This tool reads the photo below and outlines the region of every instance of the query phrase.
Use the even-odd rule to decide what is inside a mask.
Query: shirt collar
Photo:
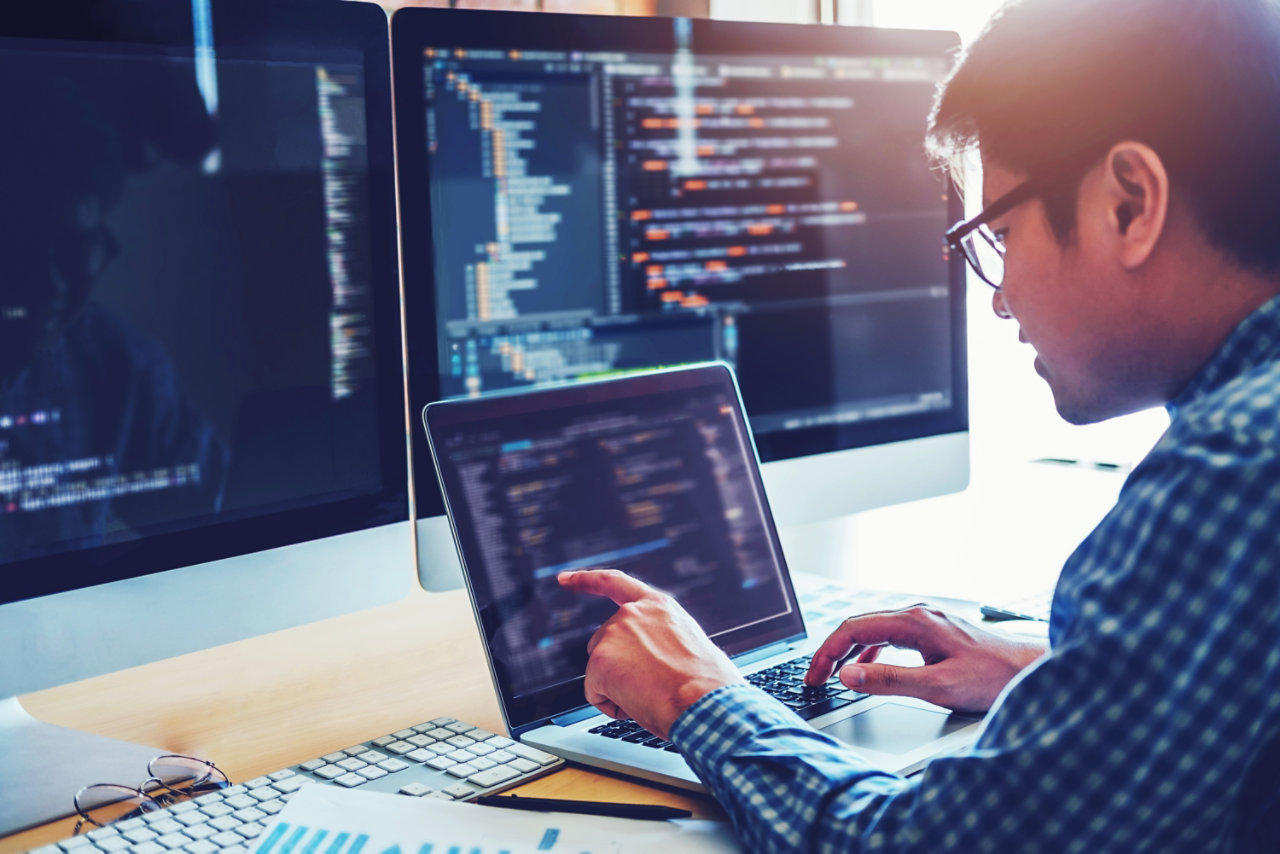
[[[1225,342],[1193,378],[1184,390],[1167,407],[1171,415],[1179,408],[1187,405],[1196,399],[1217,389],[1256,366],[1280,358],[1280,296],[1276,296],[1257,309],[1238,325]]]

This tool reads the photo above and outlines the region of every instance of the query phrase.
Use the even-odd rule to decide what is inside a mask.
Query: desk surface
[[[401,602],[26,695],[22,704],[34,717],[53,723],[181,753],[211,758],[235,781],[242,781],[435,717],[449,715],[500,733],[505,731],[465,591],[429,594],[415,590]],[[567,767],[517,789],[525,795],[666,804],[691,809],[700,818],[724,817],[711,798],[649,786],[620,777]],[[0,852],[25,850],[71,835],[75,822],[69,819],[0,839]]]

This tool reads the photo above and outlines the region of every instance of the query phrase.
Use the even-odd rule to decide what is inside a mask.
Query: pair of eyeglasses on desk
[[[74,797],[74,806],[80,818],[72,834],[77,836],[87,827],[105,827],[114,822],[136,817],[163,809],[177,802],[229,786],[229,779],[216,765],[206,760],[175,754],[165,754],[153,758],[147,765],[148,778],[136,787],[119,784],[98,783],[84,787]]]

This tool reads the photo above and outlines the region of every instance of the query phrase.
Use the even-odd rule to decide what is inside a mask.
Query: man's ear
[[[1114,145],[1107,155],[1104,168],[1104,192],[1109,211],[1109,229],[1114,239],[1120,262],[1127,269],[1136,269],[1148,259],[1163,234],[1169,208],[1169,178],[1163,163],[1154,150],[1142,143],[1124,142]]]

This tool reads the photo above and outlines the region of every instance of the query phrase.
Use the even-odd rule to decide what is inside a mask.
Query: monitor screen
[[[201,3],[99,4],[82,20],[34,13],[0,31],[0,110],[8,130],[0,137],[0,259],[0,601],[12,601],[407,519],[402,393],[385,33],[344,34],[326,16],[274,24],[270,13]]]
[[[927,162],[921,139],[933,97],[957,41],[954,34],[705,21],[413,11],[393,17],[412,409],[430,401],[718,358],[735,368],[761,458],[766,462],[968,429],[962,263],[944,252],[940,235],[960,216],[959,203]],[[417,454],[419,506],[430,510],[425,454]]]

